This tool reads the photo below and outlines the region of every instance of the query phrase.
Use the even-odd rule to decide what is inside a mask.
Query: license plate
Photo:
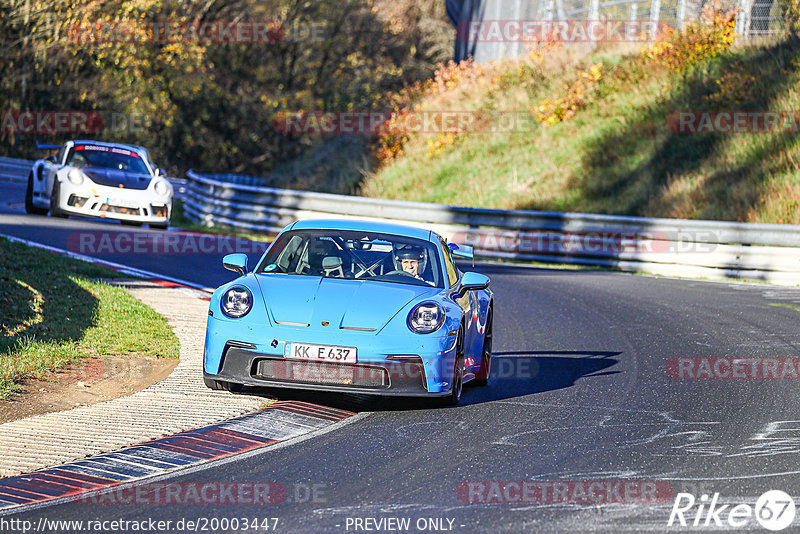
[[[349,347],[296,343],[290,343],[287,352],[285,356],[290,358],[299,359],[340,363],[356,363],[356,348]]]
[[[135,209],[139,207],[139,202],[133,201],[127,199],[112,197],[106,198],[106,204],[119,207]]]

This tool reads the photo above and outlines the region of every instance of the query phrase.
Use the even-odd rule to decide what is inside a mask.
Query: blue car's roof
[[[432,231],[410,226],[380,222],[356,220],[322,219],[310,219],[298,221],[292,224],[287,230],[323,229],[338,230],[344,230],[376,232],[385,234],[405,236],[428,241],[435,241],[435,235]]]
[[[121,148],[137,152],[147,160],[147,152],[145,148],[140,146],[133,145],[121,143],[115,143],[98,141],[90,140],[72,140],[73,144],[76,145],[90,144],[108,147]]]

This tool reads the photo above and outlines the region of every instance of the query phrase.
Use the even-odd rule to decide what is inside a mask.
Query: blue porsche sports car
[[[452,257],[472,257],[472,248],[448,243],[435,232],[412,227],[363,221],[308,220],[292,223],[279,234],[251,273],[244,254],[229,254],[223,260],[223,265],[241,276],[217,289],[211,297],[205,344],[204,379],[209,388],[236,391],[247,385],[386,395],[440,397],[451,406],[459,402],[463,384],[471,381],[487,385],[491,371],[493,298],[488,277],[474,272],[460,273]]]

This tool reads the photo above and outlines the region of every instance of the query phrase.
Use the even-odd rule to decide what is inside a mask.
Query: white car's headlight
[[[81,185],[84,181],[84,173],[76,168],[74,168],[69,171],[68,175],[68,179],[72,184],[77,185]]]
[[[155,184],[154,188],[156,193],[161,196],[166,196],[168,192],[168,187],[165,181],[161,180],[158,180]]]
[[[253,299],[251,292],[246,287],[240,286],[235,286],[224,293],[220,303],[222,312],[227,316],[231,318],[239,318],[243,317],[249,312],[252,307]]]
[[[407,322],[410,329],[416,333],[425,334],[432,333],[440,327],[444,319],[444,313],[441,307],[434,302],[423,302],[414,307],[409,314]]]

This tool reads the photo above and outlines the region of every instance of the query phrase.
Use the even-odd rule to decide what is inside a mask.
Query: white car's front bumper
[[[62,212],[72,215],[106,218],[144,223],[168,223],[171,217],[172,205],[172,197],[171,193],[165,196],[158,195],[150,188],[143,190],[127,189],[104,186],[84,181],[81,185],[76,185],[65,179],[59,186],[58,206]]]

